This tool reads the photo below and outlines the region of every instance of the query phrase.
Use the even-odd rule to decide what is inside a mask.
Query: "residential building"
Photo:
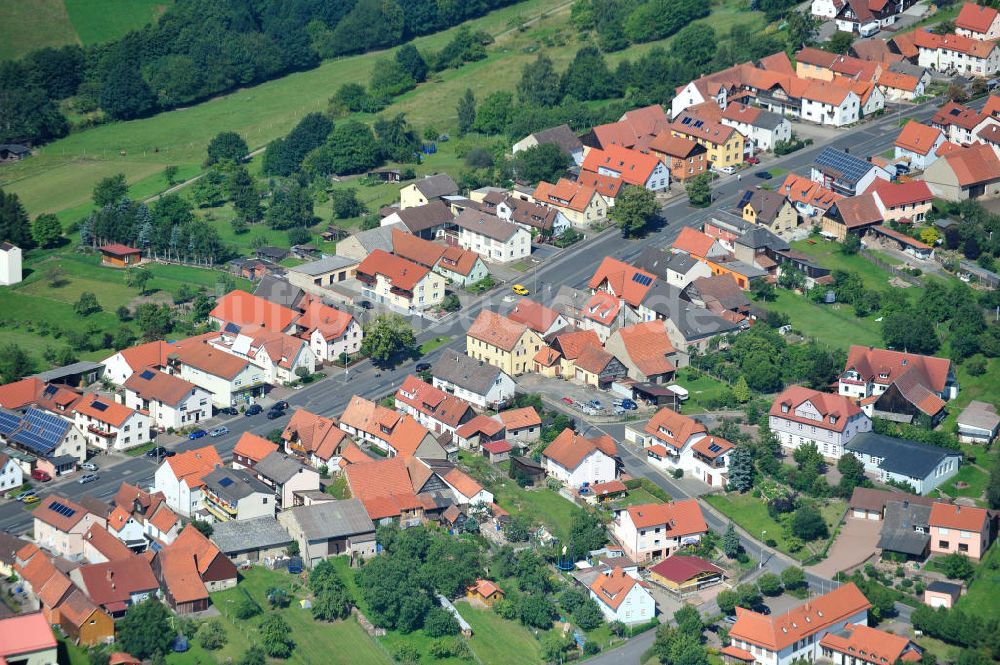
[[[128,523],[130,520],[139,523],[145,541],[157,541],[161,544],[168,544],[174,541],[181,531],[181,522],[175,513],[168,507],[166,498],[162,492],[147,492],[127,483],[122,483],[113,500],[114,507],[108,519],[108,529],[133,550],[145,549],[145,543],[140,543],[136,535]],[[123,512],[128,518],[122,519]]]
[[[828,634],[840,632],[850,625],[866,625],[870,603],[853,582],[849,582],[824,595],[810,599],[805,603],[781,615],[765,615],[742,608],[736,608],[736,621],[730,629],[730,646],[723,649],[722,654],[728,662],[752,663],[758,660],[769,665],[789,665],[797,659],[812,660],[818,657],[822,641]]]
[[[680,469],[710,486],[726,487],[730,454],[736,446],[722,438],[708,435],[706,428],[696,420],[665,407],[655,413],[641,430],[626,426],[625,439],[643,446],[648,462],[657,467],[670,471]]]
[[[0,452],[0,493],[6,495],[8,491],[20,487],[23,483],[24,472],[22,468],[15,459],[4,453]]]
[[[915,662],[921,659],[923,650],[904,635],[899,635],[869,627],[863,623],[845,625],[842,630],[829,632],[820,639],[819,646],[819,655],[836,665],[850,665],[857,662],[860,657],[871,663],[885,662]]]
[[[926,494],[958,473],[962,457],[961,453],[934,446],[877,434],[871,431],[857,435],[844,449],[856,456],[864,465],[866,471],[875,475],[880,482],[894,481],[911,485],[917,494]]]
[[[336,249],[337,255],[346,257],[361,262],[375,249],[380,249],[387,252],[392,252],[392,245],[391,234],[393,230],[404,230],[403,223],[390,224],[358,232],[337,242]]]
[[[139,555],[133,555],[128,558],[82,566],[70,572],[70,577],[80,590],[112,617],[116,619],[124,617],[129,607],[158,596],[159,585],[146,558]]]
[[[294,493],[299,491],[318,490],[320,486],[318,470],[304,465],[295,459],[280,452],[273,452],[265,457],[253,467],[253,474],[272,492],[274,499],[272,508],[280,511],[294,505]]]
[[[950,151],[932,164],[925,170],[923,178],[936,197],[955,202],[1000,196],[1000,159],[989,144],[978,143]]]
[[[872,430],[871,419],[847,396],[825,393],[800,386],[788,386],[772,403],[769,413],[769,429],[775,434],[782,446],[795,449],[806,443],[814,443],[825,458],[838,459],[843,455],[848,444],[858,435]]]
[[[95,515],[76,502],[58,494],[53,494],[44,498],[32,512],[34,541],[38,546],[43,547],[56,555],[72,559],[82,558],[84,536],[93,524],[104,527],[107,519],[102,515]]]
[[[154,474],[154,490],[162,493],[170,509],[185,517],[192,517],[204,508],[204,477],[224,464],[214,446],[209,445],[201,448],[181,452],[164,460]]]
[[[115,639],[115,624],[111,616],[92,601],[81,590],[74,588],[59,606],[59,625],[68,638],[78,645],[91,646],[106,644]]]
[[[211,395],[205,390],[179,377],[171,375],[150,367],[136,372],[124,382],[124,405],[134,411],[146,411],[153,426],[163,429],[171,428],[178,429],[211,417],[212,413]]]
[[[435,433],[447,432],[452,434],[461,425],[475,417],[475,413],[468,402],[431,385],[411,374],[407,376],[395,394],[395,403],[396,409],[412,416],[422,425]]]
[[[884,558],[902,557],[906,560],[922,561],[926,558],[929,548],[930,537],[929,518],[932,502],[915,501],[908,497],[923,498],[907,494],[897,494],[893,499],[884,502],[882,523],[876,548]]]
[[[505,593],[495,582],[481,578],[476,580],[476,584],[467,588],[466,593],[466,597],[482,603],[488,607],[492,607],[497,600],[501,600],[505,597]]]
[[[484,261],[477,253],[457,247],[449,246],[445,250],[433,270],[452,283],[464,286],[468,286],[481,281],[490,275],[489,270]]]
[[[453,220],[458,229],[457,243],[462,248],[475,252],[488,261],[499,263],[507,263],[522,260],[531,254],[531,234],[519,225],[505,221],[496,216],[469,208]]]
[[[343,355],[352,356],[359,352],[363,339],[363,331],[360,323],[349,313],[331,307],[314,298],[309,298],[300,317],[295,322],[299,336],[307,340],[317,361],[328,363],[339,361]]]
[[[588,151],[581,168],[585,171],[604,177],[622,181],[623,183],[648,189],[652,191],[660,191],[669,187],[669,172],[666,166],[654,156],[617,145],[607,145],[603,149],[593,148]]]
[[[912,101],[924,95],[925,91],[931,80],[929,73],[925,71],[923,76],[918,76],[886,69],[881,72],[877,80],[878,86],[883,90],[887,101]]]
[[[848,196],[833,203],[822,218],[821,225],[823,236],[843,243],[848,234],[863,236],[869,229],[882,223],[882,214],[871,192],[855,196]]]
[[[458,397],[482,409],[488,408],[497,410],[515,395],[516,384],[508,373],[494,365],[451,350],[445,350],[431,370],[433,377],[432,385]]]
[[[582,164],[584,156],[584,145],[567,124],[561,125],[530,134],[512,145],[512,150],[514,154],[536,146],[550,144],[558,146],[562,152],[573,159],[576,166]]]
[[[83,547],[82,558],[86,561],[92,563],[100,563],[131,558],[134,554],[127,546],[107,529],[99,524],[92,524],[83,537]],[[141,530],[137,534],[141,539]],[[146,543],[143,538],[143,546]]]
[[[555,237],[561,235],[570,225],[570,221],[553,208],[527,200],[528,197],[520,198],[505,191],[489,191],[480,203],[480,211],[492,214],[504,221],[515,224],[535,236],[548,237]]]
[[[668,131],[658,134],[650,144],[648,150],[662,161],[668,169],[670,181],[683,182],[711,169],[711,163],[708,158],[708,151],[706,147],[688,138],[676,136]]]
[[[673,591],[681,593],[700,590],[721,583],[726,573],[723,569],[699,557],[675,554],[648,568],[650,579],[656,583]]]
[[[221,552],[235,564],[266,562],[284,556],[293,539],[272,514],[246,520],[222,522],[213,524],[211,539]]]
[[[797,210],[794,206],[783,194],[763,189],[755,189],[744,192],[744,204],[741,211],[743,219],[751,223],[762,226],[777,235],[788,234],[799,226],[799,218]]]
[[[959,146],[967,146],[974,142],[973,132],[982,120],[982,115],[976,110],[953,101],[949,101],[939,108],[930,121],[931,126],[937,127],[946,133],[946,140]]]
[[[409,457],[416,456],[438,459],[446,459],[447,451],[434,435],[410,415],[397,412],[355,395],[348,404],[339,421],[340,428],[360,441],[374,444],[391,456]]]
[[[674,136],[681,137],[696,142],[707,150],[707,158],[714,170],[732,169],[744,162],[747,148],[744,135],[731,126],[696,115],[684,110],[670,125],[669,130]]]
[[[347,433],[340,429],[337,419],[324,417],[310,412],[304,409],[295,409],[281,436],[284,443],[284,452],[297,457],[321,470],[324,465],[328,470],[336,468],[344,449],[350,441]]]
[[[801,93],[802,107],[801,118],[819,124],[841,127],[855,123],[861,118],[861,101],[858,95],[850,88],[830,82],[816,80],[809,83]]]
[[[966,1],[954,22],[955,32],[959,35],[971,38],[980,41],[995,41],[1000,39],[1000,12],[994,8]]]
[[[568,321],[557,311],[529,298],[523,297],[517,302],[512,310],[507,314],[507,318],[517,323],[526,325],[541,337],[546,338],[570,325]]]
[[[187,525],[173,543],[156,553],[151,562],[154,574],[161,587],[164,601],[178,614],[187,614],[206,610],[211,604],[209,593],[236,587],[238,575],[236,567],[219,549],[192,525]]]
[[[956,34],[936,34],[921,28],[914,32],[913,38],[918,51],[917,65],[945,73],[954,73],[960,75],[979,77],[993,77],[1000,69],[1000,48],[995,41],[983,41]]]
[[[680,501],[634,505],[615,510],[615,518],[611,525],[612,535],[621,546],[626,556],[639,563],[653,561],[670,556],[672,552],[683,546],[697,543],[707,533],[708,528],[696,498]]]
[[[640,310],[645,297],[656,280],[656,276],[612,257],[605,257],[587,284],[592,293],[605,292],[618,299],[623,307],[638,315],[638,319],[631,321],[624,311],[615,328],[644,319]],[[595,303],[588,303],[587,308],[592,311],[599,310],[599,301]]]
[[[929,522],[930,530],[930,549],[932,554],[947,554],[956,553],[963,554],[977,562],[983,557],[993,538],[991,519],[987,510],[972,506],[935,502],[931,507]]]
[[[503,426],[506,433],[506,440],[521,443],[531,443],[539,440],[542,422],[540,417],[533,407],[528,406],[499,412],[495,417]]]
[[[232,467],[238,469],[252,469],[265,457],[279,449],[278,444],[250,432],[243,432],[233,450]],[[294,413],[292,419],[296,419]],[[300,412],[296,409],[295,414]]]
[[[928,585],[925,589],[923,599],[923,603],[933,608],[945,607],[949,609],[953,607],[960,597],[963,590],[963,584],[959,584],[946,582],[939,580],[935,580]]]
[[[444,298],[445,292],[445,278],[420,265],[381,250],[375,250],[358,266],[357,277],[362,285],[362,295],[406,313],[412,313],[438,307]]]
[[[517,376],[531,370],[532,357],[541,349],[543,342],[540,336],[524,324],[518,323],[495,312],[483,309],[466,332],[467,355],[500,368],[509,376]]]
[[[931,204],[934,197],[929,187],[924,181],[914,180],[906,183],[898,183],[878,181],[870,189],[876,205],[879,209],[885,222],[898,222],[905,220],[915,223],[924,223],[927,214],[931,209]]]
[[[778,141],[790,141],[792,132],[790,121],[782,115],[740,103],[733,103],[727,105],[722,114],[722,124],[733,127],[745,137],[750,145],[748,152],[767,151],[772,151]]]
[[[856,156],[835,149],[827,146],[817,156],[811,168],[810,179],[839,194],[849,197],[865,192],[876,179],[891,180],[890,174],[884,169]]]
[[[648,247],[632,262],[635,267],[658,278],[681,290],[698,277],[709,277],[712,273],[708,265],[687,253],[666,251],[655,247]]]
[[[995,439],[1000,428],[1000,418],[994,405],[973,399],[959,415],[957,420],[958,436],[960,441],[964,443],[975,443],[988,445]]]
[[[147,414],[93,393],[87,393],[74,405],[74,420],[77,427],[84,434],[88,447],[109,451],[122,451],[149,443],[150,418]]]
[[[211,394],[215,406],[226,407],[252,403],[254,399],[262,394],[267,378],[266,372],[257,364],[209,344],[207,338],[216,339],[218,333],[210,333],[210,337],[202,336],[187,339],[175,344],[167,358],[168,372],[181,378],[201,388]]]
[[[105,367],[104,378],[116,385],[120,386],[135,373],[147,368],[161,368],[167,366],[167,357],[173,348],[169,343],[162,341],[154,341],[126,348],[101,361]]]
[[[589,187],[581,183],[560,178],[555,185],[544,181],[539,182],[531,198],[536,202],[550,207],[556,210],[570,222],[575,228],[588,228],[592,223],[602,221],[608,216],[608,203],[593,187]]]
[[[245,520],[268,515],[273,516],[275,511],[274,492],[260,481],[247,470],[221,467],[214,470],[203,477],[204,508],[216,521]]]
[[[251,333],[260,330],[279,332],[289,331],[293,322],[299,316],[297,311],[278,305],[242,290],[233,290],[218,299],[216,307],[209,313],[209,321],[221,328],[236,332],[240,331]]]
[[[959,388],[950,360],[936,357],[862,346],[852,345],[849,350],[847,362],[839,380],[839,393],[857,399],[870,417],[879,417],[908,422],[922,414],[934,420],[941,419],[946,401],[957,397]]]
[[[628,377],[637,381],[664,385],[673,379],[676,369],[675,362],[677,353],[670,340],[665,322],[654,320],[620,328],[611,334],[605,343],[605,349],[625,365],[628,370]]]
[[[400,209],[404,210],[412,207],[421,206],[440,199],[444,197],[458,194],[459,190],[458,185],[446,173],[426,176],[400,189]]]
[[[321,296],[329,294],[328,289],[331,285],[344,282],[354,276],[359,261],[342,255],[334,255],[288,268],[286,274],[286,278],[289,283],[302,289],[306,292]]]
[[[604,435],[591,439],[578,435],[567,427],[543,452],[542,457],[547,475],[572,488],[579,488],[616,479],[618,474],[617,445],[611,437]]]
[[[677,351],[676,367],[682,367],[688,364],[690,350],[695,349],[703,353],[708,350],[711,340],[719,335],[738,332],[742,328],[740,324],[694,306],[688,301],[681,298],[682,290],[670,284],[658,280],[649,290],[643,298],[641,310],[644,319],[663,321],[665,325],[672,344]]]
[[[601,572],[589,588],[590,596],[597,604],[605,618],[609,622],[618,621],[628,625],[644,623],[654,618],[656,604],[645,583],[638,579],[638,573],[628,573],[618,566],[611,570]]]
[[[907,161],[912,170],[924,170],[938,158],[938,149],[946,142],[945,134],[941,129],[910,120],[903,128],[896,140],[894,150],[895,161]]]
[[[293,540],[298,543],[303,562],[310,569],[327,557],[347,555],[353,560],[369,558],[377,553],[375,527],[362,502],[356,498],[295,507],[278,514],[278,521],[286,529]]]
[[[57,640],[49,623],[41,613],[30,613],[0,619],[0,662],[21,665],[57,665]]]
[[[454,214],[446,201],[440,200],[435,200],[429,203],[393,211],[382,219],[381,225],[397,227],[425,240],[432,240],[448,230],[454,227]],[[401,193],[406,191],[405,187]]]
[[[575,380],[584,384],[607,390],[614,381],[626,377],[628,372],[627,367],[613,355],[603,348],[599,335],[593,329],[560,334],[554,340],[551,348],[559,354],[560,368],[556,373],[569,380]]]

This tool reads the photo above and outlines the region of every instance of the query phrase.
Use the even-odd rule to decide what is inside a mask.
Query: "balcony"
[[[102,437],[111,439],[117,437],[117,432],[114,432],[103,430],[98,427],[94,425],[89,425],[86,430],[91,433]]]
[[[357,280],[366,286],[370,287],[374,286],[377,280],[375,276],[360,272],[357,272],[356,275]]]
[[[394,286],[390,287],[390,293],[397,296],[410,300],[413,298],[413,292],[410,290],[404,289]]]

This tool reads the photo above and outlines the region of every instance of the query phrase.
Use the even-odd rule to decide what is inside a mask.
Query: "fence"
[[[896,266],[886,261],[870,250],[864,249],[860,249],[859,254],[880,268],[907,282],[912,285],[919,286],[924,286],[923,280]]]

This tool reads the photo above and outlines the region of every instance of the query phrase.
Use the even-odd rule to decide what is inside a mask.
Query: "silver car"
[[[98,471],[98,466],[91,462],[85,462],[80,464],[80,468],[85,470],[92,471]]]
[[[220,426],[211,430],[208,435],[211,437],[216,437],[224,435],[229,432],[228,428],[224,426]]]
[[[80,477],[78,481],[81,484],[85,484],[96,481],[100,478],[96,473],[89,473]]]

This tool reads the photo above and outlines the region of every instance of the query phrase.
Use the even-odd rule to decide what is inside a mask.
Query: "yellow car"
[[[512,292],[518,295],[525,296],[529,294],[530,292],[526,287],[520,284],[516,284],[512,286]]]
[[[36,495],[30,495],[22,499],[22,503],[28,505],[36,503],[40,501],[40,498]]]

